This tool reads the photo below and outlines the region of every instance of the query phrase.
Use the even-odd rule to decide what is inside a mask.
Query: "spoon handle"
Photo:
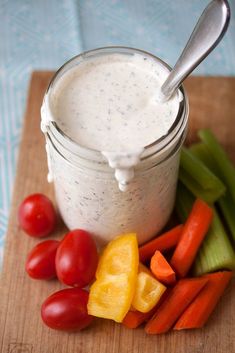
[[[167,100],[184,80],[219,43],[226,31],[230,20],[230,8],[227,0],[212,0],[204,10],[191,35],[180,57],[161,88],[161,92]]]

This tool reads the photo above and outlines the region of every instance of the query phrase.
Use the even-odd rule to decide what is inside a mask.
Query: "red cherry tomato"
[[[87,304],[89,295],[87,291],[79,288],[71,288],[58,291],[47,298],[44,302],[41,309],[41,313],[42,319],[46,325],[53,329],[62,330],[80,330],[88,326],[92,321],[93,317],[87,314]]]
[[[42,242],[38,244],[32,249],[28,255],[25,268],[28,274],[31,278],[38,279],[50,279],[56,277],[55,261],[56,253],[58,246],[60,242],[55,240],[48,240]]]
[[[87,232],[83,230],[75,230],[68,233],[61,242],[57,250],[56,259],[56,270],[59,280],[63,283],[67,285],[81,288],[87,286],[94,278],[98,262],[98,255],[96,245],[91,235]]]
[[[56,214],[52,203],[45,195],[41,194],[33,194],[26,197],[19,207],[18,215],[20,227],[29,235],[33,237],[42,237],[46,236],[54,230],[56,222]]]

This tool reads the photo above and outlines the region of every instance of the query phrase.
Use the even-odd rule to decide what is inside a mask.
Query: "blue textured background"
[[[201,12],[208,2],[203,0],[83,0],[0,0],[0,264],[2,260],[4,241],[4,235],[6,230],[18,148],[21,132],[22,120],[26,97],[28,81],[33,69],[56,69],[71,57],[84,50],[109,45],[123,45],[141,48],[154,53],[170,64],[173,65],[189,36]],[[219,47],[202,63],[195,73],[203,75],[235,75],[235,0],[230,1],[232,12],[232,18],[228,32]]]

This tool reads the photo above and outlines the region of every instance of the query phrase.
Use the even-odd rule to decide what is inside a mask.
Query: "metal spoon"
[[[166,80],[163,84],[160,90],[160,101],[167,101],[179,86],[185,79],[208,55],[218,44],[227,30],[230,18],[230,8],[227,0],[212,0],[204,10],[195,27],[182,53]]]

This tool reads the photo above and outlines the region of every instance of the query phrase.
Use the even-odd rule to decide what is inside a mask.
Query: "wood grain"
[[[51,330],[42,324],[40,316],[41,303],[48,295],[62,287],[57,281],[48,282],[32,280],[27,277],[24,270],[25,259],[28,252],[38,241],[22,233],[17,224],[17,209],[20,202],[26,195],[36,192],[42,192],[53,198],[53,190],[46,180],[47,167],[44,146],[44,138],[39,128],[40,120],[40,107],[43,95],[52,74],[51,72],[34,72],[31,81],[23,131],[12,203],[6,242],[4,262],[1,281],[0,318],[0,341],[1,353],[155,353],[216,353],[235,352],[234,334],[235,318],[234,314],[235,302],[235,292],[234,283],[230,285],[207,325],[204,329],[185,332],[171,332],[165,335],[157,336],[147,336],[142,328],[132,331],[112,322],[103,320],[96,320],[92,327],[79,333],[64,333]],[[196,139],[196,130],[201,127],[211,127],[229,152],[235,162],[235,127],[234,123],[235,109],[234,95],[235,89],[235,79],[229,78],[189,78],[186,85],[190,98],[190,126],[187,140],[191,141]],[[61,222],[53,237],[58,238],[62,236],[65,230]]]

